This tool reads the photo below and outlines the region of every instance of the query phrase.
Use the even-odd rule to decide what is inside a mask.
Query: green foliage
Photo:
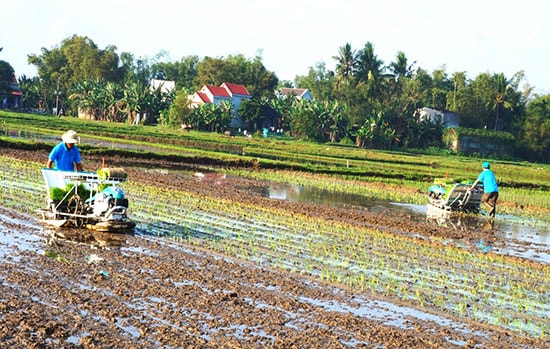
[[[230,103],[222,103],[218,104],[203,104],[193,109],[188,118],[187,123],[193,126],[194,129],[203,131],[214,132],[223,132],[227,129],[231,120],[234,116],[232,113],[232,107]]]
[[[335,143],[347,135],[347,120],[345,117],[345,108],[336,101],[316,101],[300,100],[297,105],[297,108],[291,120],[291,127],[294,135],[299,138],[321,142],[328,142]]]
[[[193,109],[190,108],[189,91],[185,89],[182,89],[177,92],[173,103],[169,107],[168,112],[161,114],[159,119],[159,123],[166,126],[179,127],[183,124],[191,124],[189,119]]]
[[[174,81],[177,89],[180,90],[184,89],[190,91],[194,91],[198,90],[202,87],[198,80],[198,74],[197,67],[200,61],[199,56],[194,55],[183,57],[179,62],[160,62],[154,63],[151,67],[154,76],[159,79]]]
[[[12,82],[14,71],[12,67],[8,62],[0,60],[0,102],[11,92],[10,84]]]
[[[521,152],[522,158],[532,161],[548,161],[550,157],[550,95],[536,97],[528,106],[525,117],[520,122],[521,127],[517,127],[523,131],[518,134],[521,142]]]
[[[450,137],[469,136],[481,138],[487,141],[494,142],[500,144],[504,144],[515,141],[514,137],[511,133],[502,131],[495,131],[482,129],[460,128],[451,128],[446,130],[446,134]]]
[[[326,69],[326,64],[323,62],[317,62],[314,68],[310,67],[309,71],[307,76],[296,76],[296,87],[308,89],[315,98],[321,100],[334,100],[334,95],[333,87],[335,83],[335,73]]]
[[[245,100],[240,104],[238,112],[244,119],[246,124],[246,129],[251,130],[260,129],[261,125],[258,125],[262,115],[262,101],[256,98],[249,100]]]

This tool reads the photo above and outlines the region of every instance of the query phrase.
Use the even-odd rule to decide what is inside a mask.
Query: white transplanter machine
[[[480,210],[480,206],[483,193],[483,185],[478,185],[470,191],[470,189],[473,182],[454,182],[452,179],[446,178],[444,179],[436,179],[434,184],[429,188],[428,199],[428,206],[430,206],[443,211],[452,212],[478,213]]]
[[[64,171],[53,169],[43,168],[42,173],[45,181],[47,208],[42,208],[38,210],[46,224],[58,227],[65,227],[70,226],[78,228],[84,228],[106,232],[129,232],[136,226],[134,222],[127,217],[128,203],[124,190],[120,187],[120,183],[126,181],[126,172],[121,168],[102,168],[96,172],[76,171]]]

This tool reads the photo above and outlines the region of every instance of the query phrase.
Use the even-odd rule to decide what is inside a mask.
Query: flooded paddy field
[[[69,229],[54,230],[41,225],[33,211],[44,203],[44,188],[39,173],[47,153],[3,150],[0,157],[4,170],[0,176],[0,255],[2,259],[0,309],[0,340],[11,347],[85,347],[228,347],[425,348],[543,348],[549,346],[550,276],[547,229],[532,225],[509,227],[506,217],[498,216],[491,226],[483,216],[473,222],[429,221],[421,208],[393,203],[356,204],[357,200],[339,204],[290,198],[279,185],[271,195],[268,183],[217,175],[194,176],[179,170],[177,164],[112,159],[113,165],[126,168],[130,181],[124,185],[130,200],[130,215],[138,223],[133,233],[116,235]],[[87,168],[99,167],[101,159],[89,158]]]

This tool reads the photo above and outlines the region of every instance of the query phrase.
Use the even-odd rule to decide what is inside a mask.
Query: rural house
[[[160,89],[162,93],[166,93],[167,94],[173,91],[175,87],[175,81],[165,80],[156,79],[152,79],[150,83],[150,87],[151,91],[156,91],[154,90]]]
[[[230,126],[233,127],[244,127],[245,123],[242,117],[238,114],[238,110],[242,101],[251,99],[252,97],[244,85],[223,82],[220,86],[204,85],[200,90],[189,96],[191,103],[191,107],[197,107],[203,104],[219,104],[223,102],[228,102],[232,104],[234,117],[232,120]]]
[[[456,113],[447,110],[425,107],[416,110],[414,114],[419,122],[428,121],[433,123],[437,123],[442,122],[443,127],[450,128],[459,126],[459,115]]]
[[[298,88],[282,88],[281,90],[276,93],[278,97],[284,97],[293,95],[298,99],[303,99],[311,101],[313,98],[309,90],[308,89]]]
[[[10,93],[2,101],[2,109],[9,109],[18,110],[23,106],[21,105],[22,99],[22,93],[19,87],[18,81],[15,75],[13,75],[12,80],[9,85]]]

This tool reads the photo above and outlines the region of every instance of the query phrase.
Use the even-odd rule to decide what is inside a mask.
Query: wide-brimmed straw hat
[[[63,142],[73,144],[78,142],[78,139],[77,132],[73,130],[70,130],[68,131],[62,135],[62,138]]]

